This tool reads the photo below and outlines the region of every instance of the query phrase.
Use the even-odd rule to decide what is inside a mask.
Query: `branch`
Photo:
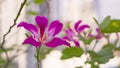
[[[8,31],[3,35],[3,39],[1,45],[0,43],[0,48],[4,51],[7,59],[7,62],[11,61],[9,59],[9,58],[8,54],[6,50],[3,46],[4,46],[6,37],[11,31],[14,26],[15,26],[18,19],[22,10],[25,5],[27,1],[28,0],[24,0],[22,4],[21,2],[21,6],[14,20],[14,21],[13,25],[11,25]],[[6,64],[4,68],[7,68],[8,64]]]
[[[20,55],[25,53],[28,52],[29,48],[28,46],[28,49],[19,54],[15,55],[9,59],[9,61],[5,64],[4,68],[7,68],[12,61],[17,57]],[[20,50],[18,49],[15,51],[18,52]]]
[[[3,36],[3,40],[1,44],[0,45],[2,48],[5,42],[6,36],[11,32],[12,28],[16,25],[16,21],[17,21],[23,8],[27,1],[28,0],[24,0],[22,4],[21,2],[21,6],[18,12],[16,18],[15,16],[14,22],[12,26],[11,25],[9,29]]]

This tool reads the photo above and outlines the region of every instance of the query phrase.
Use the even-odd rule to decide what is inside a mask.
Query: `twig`
[[[12,24],[9,29],[3,36],[3,40],[1,44],[0,43],[0,48],[4,51],[7,58],[7,62],[9,62],[9,57],[7,52],[5,48],[3,47],[5,43],[6,36],[11,32],[12,28],[16,25],[16,21],[17,21],[23,8],[27,1],[28,0],[24,0],[22,4],[21,2],[21,6],[14,20],[13,26]],[[7,64],[8,65],[7,63],[4,68],[7,68]]]
[[[28,49],[19,54],[15,55],[11,58],[9,59],[9,63],[8,61],[4,67],[5,68],[9,67],[8,66],[12,61],[13,60],[20,55],[27,52],[28,50]],[[19,49],[18,49],[15,51],[19,51]]]
[[[23,8],[27,1],[28,0],[24,0],[22,4],[21,2],[21,6],[19,10],[17,15],[14,20],[14,24],[11,26],[10,27],[8,31],[3,35],[3,40],[1,44],[0,45],[2,48],[5,42],[6,36],[11,32],[12,28],[16,25],[16,21],[17,21]]]
[[[93,52],[98,42],[98,40],[96,40],[94,45],[92,49]]]

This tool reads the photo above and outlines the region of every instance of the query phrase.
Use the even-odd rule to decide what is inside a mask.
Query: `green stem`
[[[100,28],[100,24],[99,23],[95,17],[93,17],[93,19],[99,28]]]
[[[40,52],[40,47],[38,47],[37,49],[36,47],[36,52],[37,52],[36,56],[37,62],[37,68],[40,68],[40,54],[39,56]]]
[[[95,48],[98,42],[98,41],[97,39],[93,47],[92,51],[94,51]]]

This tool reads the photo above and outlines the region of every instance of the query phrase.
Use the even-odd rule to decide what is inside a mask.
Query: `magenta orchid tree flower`
[[[99,28],[96,28],[97,35],[89,34],[89,37],[92,38],[93,37],[97,40],[101,39],[102,37],[103,39],[103,34],[101,32]]]
[[[48,47],[54,48],[55,47],[62,45],[70,46],[70,44],[63,39],[61,38],[56,37],[57,33],[58,35],[62,29],[63,25],[62,23],[57,20],[56,20],[52,22],[51,23],[48,27],[48,19],[46,17],[42,16],[37,16],[35,17],[36,25],[38,26],[36,26],[32,24],[30,24],[26,22],[20,22],[18,25],[18,27],[24,27],[24,28],[32,33],[32,35],[28,37],[28,38],[24,40],[23,44],[30,44],[36,47],[39,47],[44,44],[45,45]]]
[[[80,45],[79,40],[77,36],[74,31],[70,28],[69,28],[64,32],[66,32],[66,36],[64,36],[64,40],[65,39],[69,41],[73,41],[76,46],[79,47]],[[85,30],[86,28],[90,28],[90,26],[86,24],[82,25],[79,24],[83,21],[79,20],[80,21],[76,22],[74,27],[75,31],[79,34]],[[80,25],[80,26],[79,27],[79,25]]]
[[[77,33],[79,34],[85,30],[86,28],[90,28],[90,26],[86,24],[80,25],[82,22],[80,19],[78,22],[76,22],[74,27]]]
[[[79,41],[76,35],[75,36],[75,32],[70,28],[66,30],[65,29],[66,35],[67,36],[62,37],[65,39],[69,41],[73,41],[76,46],[79,47],[80,46]]]
[[[96,30],[97,34],[96,39],[100,39],[104,36],[103,35],[100,31],[98,27]]]

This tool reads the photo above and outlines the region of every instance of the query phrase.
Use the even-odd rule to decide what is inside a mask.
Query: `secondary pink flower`
[[[89,37],[93,37],[97,40],[101,39],[102,37],[103,39],[103,35],[100,31],[99,28],[96,28],[97,35],[94,35],[90,34]]]
[[[80,25],[82,22],[80,19],[78,22],[76,22],[74,27],[76,31],[76,32],[80,33],[86,29],[86,28],[90,28],[90,26],[86,24]]]
[[[70,28],[69,27],[66,31],[66,36],[63,38],[69,41],[73,41],[76,46],[79,47],[80,46],[79,41],[77,35],[75,35],[75,32]],[[79,24],[83,21],[80,20],[79,21],[75,23],[74,27],[75,31],[79,34],[87,28],[90,28],[90,26],[86,24],[82,25]]]
[[[64,40],[60,38],[56,37],[57,33],[58,35],[61,30],[63,26],[62,22],[61,24],[58,20],[56,20],[52,22],[51,23],[48,27],[48,19],[46,17],[42,16],[36,16],[35,20],[37,25],[38,26],[36,26],[32,24],[30,24],[26,22],[20,22],[22,23],[18,24],[18,27],[23,27],[27,30],[31,32],[33,34],[31,36],[24,40],[23,44],[30,44],[37,47],[42,46],[40,45],[44,44],[48,47],[49,47],[53,48],[61,45],[65,45],[69,46],[71,45]]]
[[[64,36],[64,40],[65,39],[69,41],[73,41],[76,46],[79,47],[80,45],[76,35],[75,34],[71,28],[68,29],[64,32],[66,32],[66,36]]]
[[[100,39],[104,36],[103,35],[98,28],[96,29],[97,33],[96,39]]]

